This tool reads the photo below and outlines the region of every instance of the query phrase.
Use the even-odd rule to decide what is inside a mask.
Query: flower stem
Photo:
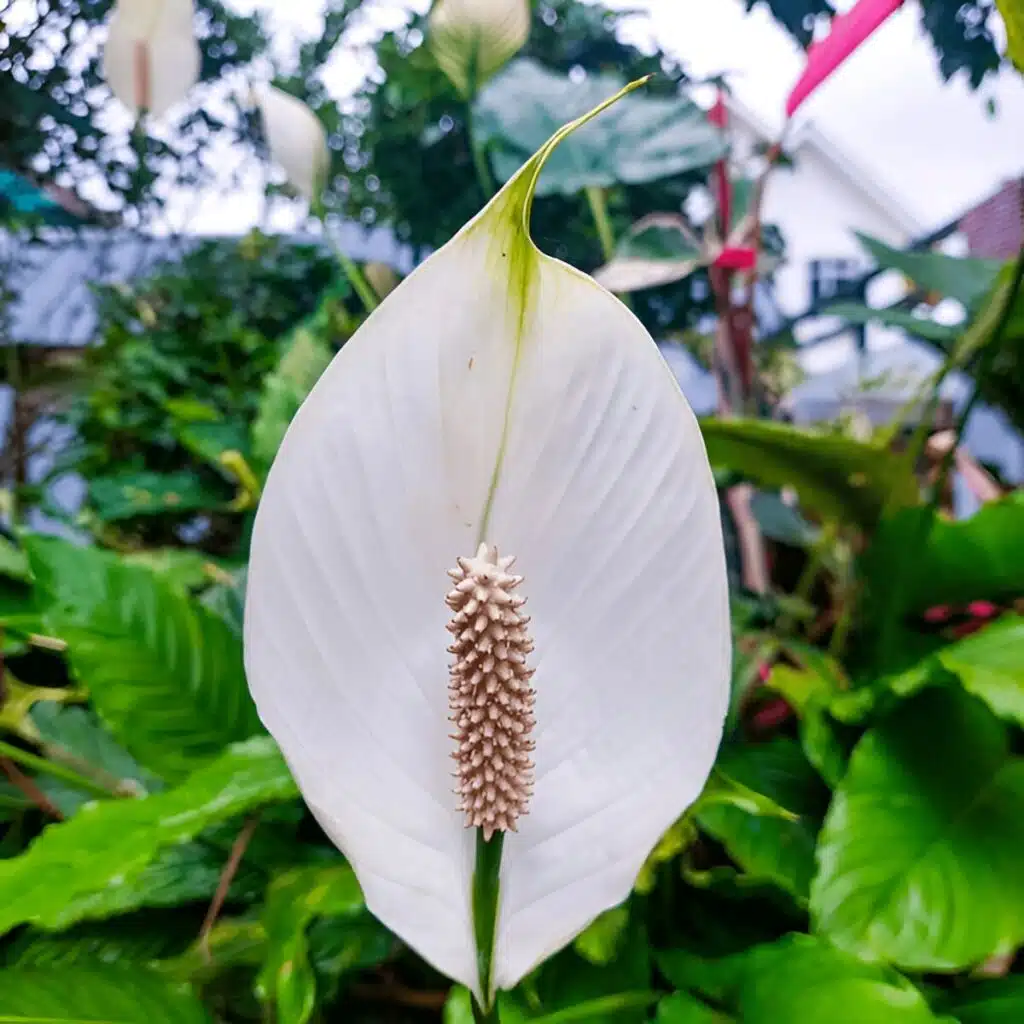
[[[478,972],[483,1005],[478,1008],[474,1005],[474,1014],[479,1009],[482,1016],[477,1015],[477,1024],[487,1024],[498,1019],[492,1001],[493,956],[500,895],[500,881],[499,877],[504,834],[501,830],[493,834],[490,840],[484,838],[483,830],[478,828],[476,832],[476,846],[472,890],[472,904],[474,935],[476,944]]]
[[[615,244],[614,234],[608,213],[605,190],[599,186],[585,186],[585,193],[599,238],[604,259],[607,262],[611,260],[614,254]]]
[[[71,785],[100,797],[107,798],[117,795],[95,781],[64,766],[40,757],[0,740],[0,754],[14,762],[62,780]]]
[[[469,143],[476,175],[485,203],[491,199],[497,190],[484,147],[480,143],[475,128],[471,100],[467,105],[466,126]]]

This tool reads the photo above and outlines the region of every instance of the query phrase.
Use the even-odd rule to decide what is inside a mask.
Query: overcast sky
[[[945,85],[939,77],[930,42],[919,26],[920,8],[911,2],[888,23],[798,111],[797,120],[810,119],[923,225],[940,226],[992,191],[1007,177],[1024,172],[1024,80],[1010,72],[973,94],[960,80]],[[801,72],[802,58],[798,48],[762,8],[746,14],[742,0],[606,0],[609,6],[647,12],[628,19],[624,31],[630,40],[647,49],[656,43],[681,60],[694,76],[726,72],[738,97],[772,127],[781,126],[785,96]],[[280,47],[286,53],[294,38],[318,33],[323,0],[228,0],[239,10],[259,8],[271,13]],[[236,192],[226,204],[222,198],[189,209],[193,227],[206,231],[241,230],[259,220],[261,208],[255,185],[250,194]],[[369,0],[362,16],[365,30],[354,34],[369,39],[380,26],[401,21],[404,8],[425,9],[430,0]],[[342,96],[356,87],[368,64],[354,53],[341,51],[333,59],[326,81],[333,95]],[[985,112],[987,98],[997,100],[998,114],[994,120]]]

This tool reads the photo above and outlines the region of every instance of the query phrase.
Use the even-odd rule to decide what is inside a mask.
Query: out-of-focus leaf
[[[970,310],[991,289],[1002,266],[1001,261],[955,257],[939,252],[901,251],[865,234],[858,233],[857,238],[880,267],[896,270],[908,277],[918,288],[957,300]]]
[[[139,965],[114,965],[97,962],[52,968],[18,967],[0,971],[0,1021],[9,1024],[143,1024],[209,1024],[209,1017],[188,986],[167,981],[155,973]]]
[[[263,922],[267,938],[266,958],[257,980],[257,992],[262,1001],[275,1007],[279,1024],[307,1024],[316,1005],[316,983],[310,959],[306,928],[314,918],[322,916],[353,916],[365,907],[362,892],[351,868],[342,862],[295,869],[277,878],[270,887],[263,913]]]
[[[702,264],[702,247],[682,216],[670,214],[652,214],[632,225],[617,244],[613,258],[593,273],[595,279],[612,292],[625,293],[651,288],[683,280]]]
[[[818,872],[811,889],[811,909],[817,931],[859,957],[883,960],[911,970],[955,970],[1015,949],[1024,939],[1024,759],[1011,756],[1005,728],[980,702],[952,688],[930,689],[900,707],[862,739],[852,756],[848,772],[836,792],[817,845]]]
[[[641,184],[711,166],[724,152],[723,136],[707,119],[702,109],[686,96],[666,98],[634,93],[623,98],[599,117],[565,139],[544,165],[535,195],[572,195],[588,187],[609,187],[619,183]],[[507,181],[556,131],[620,90],[626,83],[610,75],[590,74],[581,83],[549,71],[532,59],[517,58],[482,91],[474,105],[474,123],[481,143],[487,147],[500,181]]]
[[[726,751],[719,762],[720,770],[757,791],[770,806],[768,812],[744,803],[705,803],[702,797],[697,806],[697,820],[701,827],[721,842],[733,860],[749,875],[775,882],[802,903],[806,902],[814,866],[815,837],[828,800],[828,793],[796,743],[788,739],[778,738],[766,744],[735,747]],[[783,809],[788,817],[781,816],[775,809]]]
[[[726,1024],[733,1021],[744,1024],[870,1024],[935,1024],[936,1020],[921,993],[900,975],[881,966],[864,963],[812,936],[794,935],[718,961],[705,960],[682,951],[665,952],[658,957],[659,967],[672,983],[688,995],[674,1004],[670,998],[659,1007],[658,1024]],[[691,1005],[695,1002],[709,1010],[704,1016]]]
[[[288,427],[299,407],[330,362],[333,354],[330,347],[318,331],[304,324],[294,331],[275,370],[265,380],[256,419],[252,428],[252,451],[256,463],[266,471],[273,459]]]
[[[959,333],[958,328],[945,325],[902,309],[873,308],[866,305],[850,302],[839,302],[822,309],[822,315],[835,316],[856,324],[878,323],[888,327],[900,328],[911,334],[942,345],[952,345]]]
[[[111,523],[139,516],[221,509],[226,503],[225,494],[212,488],[191,470],[181,470],[169,473],[143,472],[94,477],[88,481],[89,500],[100,521]]]
[[[166,849],[186,842],[208,827],[264,805],[296,798],[297,790],[281,755],[269,737],[258,737],[244,744],[235,745],[176,788],[141,799],[114,800],[88,804],[71,820],[49,826],[22,855],[0,862],[0,935],[21,922],[58,930],[87,915],[82,913],[78,901],[90,902],[110,889],[136,888],[142,874]]]
[[[205,592],[200,599],[202,604],[221,617],[237,635],[242,636],[247,568],[242,567]]]
[[[0,574],[22,582],[28,582],[30,578],[30,569],[27,556],[23,550],[6,537],[0,534]]]
[[[594,964],[605,965],[613,959],[617,951],[624,932],[629,922],[629,911],[627,906],[618,906],[599,915],[573,942],[574,949],[585,959]]]
[[[176,431],[179,442],[194,455],[211,466],[221,471],[220,457],[227,451],[247,452],[249,443],[248,433],[243,423],[231,422],[194,422],[180,425]]]
[[[1024,74],[1024,9],[1017,0],[997,0],[997,6],[1003,17],[1007,36],[1007,56],[1022,74]]]
[[[133,552],[124,556],[125,563],[141,566],[159,575],[178,588],[190,590],[205,586],[221,576],[225,572],[210,557],[198,551],[174,548],[163,548]]]
[[[460,985],[454,985],[450,991],[443,1010],[443,1024],[474,1024],[475,1020],[472,1003],[472,996],[468,989]]]
[[[1017,1024],[1024,1019],[1024,975],[1014,975],[1006,977],[982,981],[945,995],[937,1001],[937,1009],[950,1014],[961,1024]]]
[[[885,508],[915,503],[918,495],[918,487],[905,458],[873,445],[837,435],[822,434],[781,424],[755,420],[702,419],[701,426],[710,459],[715,466],[733,469],[769,488],[793,487],[806,505],[825,515],[844,520],[851,519],[863,526],[873,526]]]
[[[195,601],[146,569],[125,564],[114,556],[53,539],[34,537],[27,542],[40,601],[49,629],[68,643],[71,663],[77,676],[88,684],[93,705],[113,734],[142,765],[165,779],[180,777],[221,750],[227,743],[250,737],[261,729],[245,681],[240,640],[225,623]]]

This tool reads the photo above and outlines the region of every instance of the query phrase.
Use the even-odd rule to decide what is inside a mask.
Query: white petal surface
[[[184,100],[198,79],[200,54],[194,33],[192,0],[119,0],[110,22],[103,57],[103,75],[114,94],[130,110],[137,113],[148,97],[148,112],[155,117],[161,116],[175,104]]]
[[[284,171],[287,179],[300,194],[311,202],[322,189],[329,162],[326,133],[322,123],[305,103],[275,87],[264,85],[255,90],[271,155]]]
[[[428,41],[439,67],[463,95],[470,96],[492,76],[526,44],[530,27],[530,13],[528,0],[437,0],[430,14],[428,32]]]
[[[489,494],[493,497],[485,539],[517,557],[536,644],[537,781],[530,813],[505,843],[495,967],[497,985],[507,987],[627,893],[650,847],[700,791],[713,761],[727,702],[729,655],[726,581],[717,499],[697,423],[650,337],[622,304],[582,274],[536,253],[515,221],[526,195],[521,182],[507,186],[487,211],[395,289],[337,356],[292,423],[267,482],[253,534],[246,613],[246,665],[262,718],[281,746],[309,805],[356,869],[371,911],[437,968],[478,991],[470,898],[474,838],[455,809],[447,700],[446,570],[477,548]]]
[[[730,655],[727,587],[717,497],[697,423],[651,338],[626,308],[585,276],[551,259],[542,260],[536,314],[522,349],[502,477],[494,499],[490,537],[517,557],[536,645],[536,785],[529,815],[505,842],[496,966],[497,987],[508,987],[569,940],[598,914],[625,899],[650,848],[701,790],[715,758],[727,704]]]

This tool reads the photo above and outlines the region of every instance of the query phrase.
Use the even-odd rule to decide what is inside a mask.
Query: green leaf
[[[676,992],[660,1001],[655,1018],[656,1024],[729,1024],[736,1019],[711,1007],[685,992]]]
[[[623,905],[613,908],[599,915],[574,941],[573,946],[577,953],[591,963],[598,965],[606,965],[614,959],[629,922],[629,911],[627,906]]]
[[[1024,9],[1018,0],[996,0],[998,8],[1002,16],[1006,30],[1007,42],[1006,55],[1019,71],[1024,75]]]
[[[443,1024],[475,1024],[475,1018],[472,1003],[472,996],[468,989],[460,985],[456,985],[451,988],[443,1010]]]
[[[765,804],[708,804],[702,797],[697,806],[697,820],[701,827],[724,845],[731,858],[749,875],[774,882],[802,903],[806,903],[814,867],[814,853],[817,830],[828,801],[828,793],[796,743],[789,739],[779,738],[766,744],[741,746],[725,751],[719,762],[720,770],[756,790]],[[775,813],[784,808],[788,818]]]
[[[68,643],[71,663],[76,675],[88,684],[93,705],[115,737],[144,767],[167,779],[178,778],[215,755],[228,743],[252,736],[261,729],[245,680],[240,639],[221,619],[153,573],[125,563],[109,553],[77,547],[59,540],[34,537],[27,541],[43,615],[50,629]]]
[[[143,567],[163,577],[170,583],[179,589],[190,590],[207,586],[224,571],[214,559],[202,552],[188,549],[170,548],[162,548],[129,553],[123,557],[126,563]]]
[[[705,960],[677,950],[660,954],[658,964],[673,985],[688,991],[690,998],[669,1004],[657,1019],[663,1024],[798,1024],[933,1024],[936,1020],[920,992],[894,971],[862,962],[809,935],[793,935],[718,961]],[[704,1002],[710,1012],[702,1016],[692,1004]]]
[[[709,123],[704,112],[686,96],[666,98],[634,93],[623,98],[599,118],[573,132],[548,159],[537,185],[536,195],[573,195],[588,187],[608,187],[618,184],[641,184],[709,167],[725,153],[721,132]],[[482,90],[473,106],[476,140],[488,149],[499,180],[506,181],[559,129],[620,90],[625,82],[611,75],[589,74],[581,83],[551,72],[533,60],[522,58],[514,61]]]
[[[959,1024],[1019,1024],[1024,1018],[1024,976],[1016,975],[1001,978],[982,981],[950,994],[938,1001],[938,1009],[955,1017]]]
[[[144,471],[93,477],[88,484],[89,500],[94,512],[101,521],[111,523],[140,516],[189,513],[223,508],[231,495],[212,488],[191,470],[180,470],[175,472],[161,473]]]
[[[22,922],[57,930],[85,916],[100,916],[111,911],[107,895],[126,889],[136,895],[144,872],[154,864],[161,852],[185,843],[210,826],[239,816],[262,805],[294,799],[299,795],[282,757],[270,738],[260,737],[232,747],[176,788],[135,800],[114,800],[87,804],[73,819],[47,827],[22,855],[0,862],[0,935]],[[138,906],[137,895],[130,902]]]
[[[137,965],[113,965],[98,963],[91,965],[62,966],[54,969],[16,967],[0,972],[0,1024],[83,1024],[88,1021],[116,1024],[208,1024],[210,1018],[187,986],[168,982],[155,973]]]
[[[277,878],[269,889],[263,915],[263,922],[267,937],[266,959],[257,980],[257,991],[261,1001],[275,1005],[279,1024],[307,1024],[316,1005],[316,983],[310,959],[306,930],[312,919],[323,916],[354,916],[364,908],[362,892],[351,868],[342,862],[294,869]]]
[[[333,357],[333,352],[321,333],[304,324],[295,329],[288,341],[275,370],[265,378],[256,419],[252,428],[252,451],[255,462],[266,469],[274,459],[288,426],[300,406]]]
[[[918,487],[905,459],[885,449],[838,435],[824,434],[761,420],[740,420],[702,419],[701,428],[712,465],[733,469],[769,488],[794,487],[804,503],[825,515],[845,521],[851,519],[863,526],[872,526],[882,514],[883,509],[917,502]]]
[[[960,332],[959,328],[941,324],[926,317],[918,316],[904,309],[894,308],[874,308],[854,302],[840,302],[828,306],[821,311],[823,315],[835,316],[856,324],[878,323],[884,326],[902,329],[913,335],[941,345],[945,347],[953,344]]]
[[[818,872],[811,889],[811,912],[817,929],[844,948],[866,959],[881,959],[911,970],[952,970],[974,965],[991,955],[1012,951],[1024,938],[1024,759],[1011,756],[1005,728],[981,703],[954,688],[929,689],[901,707],[862,739],[853,753],[847,774],[836,792],[818,842]]]
[[[969,309],[979,302],[992,287],[1002,266],[1001,261],[955,257],[932,251],[903,251],[895,249],[878,240],[859,232],[857,238],[880,267],[899,271],[911,280],[919,289],[955,299]]]
[[[1024,725],[1024,617],[1008,614],[975,633],[939,649],[936,654],[889,682],[890,689],[901,695],[912,693],[926,685],[936,677],[936,669],[943,669],[957,676],[966,690],[986,703],[997,716]]]
[[[28,582],[31,578],[27,556],[24,551],[0,533],[0,574],[21,582]]]

